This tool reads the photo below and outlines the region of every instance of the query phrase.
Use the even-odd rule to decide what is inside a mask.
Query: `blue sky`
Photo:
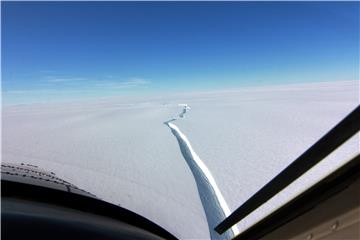
[[[87,97],[98,97],[118,95],[160,93],[165,92],[225,89],[250,85],[257,85],[308,82],[348,80],[359,80],[359,2],[344,3],[334,2],[302,3],[286,2],[276,3],[222,2],[91,2],[2,2],[2,87],[4,103],[12,103],[59,100]]]

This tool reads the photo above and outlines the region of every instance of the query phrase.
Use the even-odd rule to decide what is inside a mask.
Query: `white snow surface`
[[[169,122],[169,123],[166,124],[170,127],[169,128],[176,132],[182,142],[184,142],[187,148],[189,149],[190,157],[194,162],[197,167],[202,173],[203,174],[205,179],[204,182],[212,188],[214,193],[213,196],[206,196],[207,199],[214,197],[218,203],[219,207],[217,208],[221,211],[222,211],[225,216],[223,217],[228,217],[231,213],[231,212],[221,192],[216,183],[216,182],[211,173],[207,167],[204,163],[199,157],[193,149],[188,139],[187,138],[180,130],[177,126]],[[236,225],[235,225],[231,228],[233,236],[239,234],[239,231]],[[216,226],[217,225],[213,225],[209,231],[213,231]],[[216,238],[218,239],[219,237],[217,234]],[[223,221],[225,219],[223,219],[219,221]],[[204,208],[206,207],[203,203]],[[213,212],[213,209],[210,210]],[[200,192],[199,190],[199,194],[201,194]]]
[[[187,137],[194,150],[210,170],[231,211],[237,208],[350,112],[359,104],[359,81],[340,81],[276,86],[252,87],[232,90],[195,93],[187,93],[151,98],[114,98],[103,100],[83,102],[38,104],[3,106],[2,119],[2,162],[29,163],[54,172],[60,177],[96,195],[102,199],[129,209],[144,216],[158,224],[181,239],[209,239],[209,231],[192,174],[181,154],[177,141],[163,122],[179,113],[179,103],[184,103],[191,107],[184,118],[175,123]],[[238,225],[241,231],[280,206],[343,164],[359,151],[359,135],[356,135],[340,148],[294,183],[248,217]]]
[[[75,104],[41,105],[5,107],[3,111],[3,149],[2,162],[29,163],[54,172],[58,176],[94,194],[102,199],[129,209],[155,222],[176,236],[183,239],[196,238],[209,238],[207,223],[193,177],[186,163],[183,159],[176,140],[169,131],[168,127],[164,125],[163,121],[175,112],[179,110],[177,105],[162,107],[160,103],[151,103],[121,104],[110,102],[104,104],[84,103]]]

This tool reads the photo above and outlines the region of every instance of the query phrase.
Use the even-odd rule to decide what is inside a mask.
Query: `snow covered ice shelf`
[[[29,163],[54,172],[60,177],[96,195],[102,199],[129,209],[146,217],[165,228],[179,238],[209,238],[206,220],[192,175],[181,155],[177,143],[163,122],[173,112],[178,110],[177,104],[173,108],[157,103],[147,103],[123,104],[116,102],[94,103],[37,104],[26,106],[17,106],[5,107],[3,114],[3,152],[2,161],[16,163]]]
[[[205,216],[192,174],[182,156],[177,142],[164,122],[180,113],[179,103],[187,104],[192,109],[186,112],[186,117],[178,119],[175,123],[188,138],[196,152],[208,167],[215,179],[231,211],[235,209],[290,163],[359,104],[359,86],[357,81],[347,81],[244,88],[236,90],[181,94],[147,99],[121,98],[93,101],[3,106],[3,150],[2,161],[6,162],[34,164],[54,172],[61,177],[109,202],[120,205],[144,216],[160,225],[181,239],[201,239],[210,238]],[[242,230],[342,164],[341,160],[347,159],[359,152],[358,135],[309,173],[247,218],[239,225]]]
[[[345,81],[338,82],[312,83],[250,88],[237,90],[207,93],[195,96],[188,95],[187,103],[191,108],[186,118],[176,123],[187,136],[195,150],[211,171],[232,212],[294,160],[355,108],[359,103],[359,81]],[[252,214],[239,224],[240,231],[245,229],[295,196],[344,163],[359,152],[359,133],[309,172]]]

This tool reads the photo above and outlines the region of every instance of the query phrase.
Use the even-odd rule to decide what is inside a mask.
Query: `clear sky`
[[[12,103],[53,100],[116,95],[157,93],[176,91],[190,91],[214,89],[225,89],[247,85],[256,85],[307,82],[348,80],[359,80],[359,2],[342,3],[338,2],[299,3],[289,2],[274,3],[224,2],[97,2],[2,2],[2,87],[4,103]]]

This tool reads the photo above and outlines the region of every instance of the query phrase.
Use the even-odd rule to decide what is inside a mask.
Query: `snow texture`
[[[178,141],[182,154],[193,174],[196,182],[199,194],[207,219],[211,239],[230,239],[239,232],[236,226],[232,227],[232,229],[220,235],[213,229],[230,214],[230,210],[217,185],[215,180],[207,167],[193,149],[188,139],[175,124],[170,122],[175,120],[172,117],[172,119],[164,123],[171,129],[171,131]],[[183,118],[186,110],[191,109],[186,104],[178,105],[183,107],[183,109],[179,116],[179,117]]]
[[[123,97],[89,101],[66,103],[51,103],[3,106],[2,121],[3,125],[2,162],[33,164],[53,172],[63,179],[91,192],[106,201],[119,205],[142,215],[163,227],[181,239],[209,239],[210,235],[206,217],[193,175],[184,158],[176,138],[170,132],[163,122],[171,116],[175,116],[173,121],[180,118],[175,124],[186,136],[193,148],[212,174],[231,211],[237,208],[350,112],[359,104],[359,81],[343,81],[276,86],[253,87],[223,91],[174,94],[160,97]],[[356,135],[315,167],[238,224],[240,231],[245,229],[342,165],[359,151],[359,135]],[[182,119],[179,115],[179,103],[185,103],[192,108]]]

